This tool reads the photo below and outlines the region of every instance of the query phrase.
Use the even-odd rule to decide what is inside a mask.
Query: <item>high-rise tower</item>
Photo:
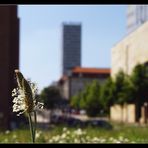
[[[127,32],[129,33],[133,31],[142,24],[148,20],[148,5],[129,5],[127,9]]]
[[[62,27],[63,27],[62,34],[62,72],[63,76],[65,74],[67,75],[69,70],[74,67],[79,66],[81,66],[81,24],[68,24],[64,23]]]

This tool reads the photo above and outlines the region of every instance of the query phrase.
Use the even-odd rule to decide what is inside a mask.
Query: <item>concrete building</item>
[[[61,65],[62,69],[62,75],[67,75],[69,70],[74,67],[77,66],[81,66],[81,24],[69,24],[63,23],[62,30],[62,67]]]
[[[127,36],[118,43],[112,48],[112,54],[111,59],[112,57],[111,68],[111,76],[113,77],[121,70],[125,71],[123,72],[130,75],[137,64],[143,64],[147,65],[148,63],[148,22],[146,22],[143,24],[134,31]],[[135,122],[141,122],[146,123],[148,119],[148,113],[147,115],[148,105],[144,106],[139,105],[135,102],[136,107],[134,107],[132,112],[130,113],[133,113],[132,117],[134,117],[132,121]],[[120,117],[115,115],[117,114],[111,113],[113,119],[116,118]],[[144,101],[143,103],[145,104]],[[127,116],[129,116],[128,114]]]
[[[14,77],[14,69],[19,68],[19,20],[17,16],[17,6],[15,5],[1,5],[0,8],[0,54],[0,128],[10,128],[10,120],[12,112],[12,101],[11,92],[14,87],[15,82]]]
[[[111,60],[111,75],[114,77],[118,72],[121,68],[125,73],[130,74],[132,74],[131,73],[133,69],[138,63],[141,64],[148,62],[148,22],[145,23],[139,27],[134,31],[127,36],[115,45],[112,47]]]
[[[128,5],[127,10],[127,32],[129,33],[133,31],[141,25],[148,20],[148,5]]]
[[[66,99],[70,99],[71,97],[79,92],[84,89],[86,85],[91,83],[93,80],[97,80],[101,83],[103,83],[110,75],[110,69],[96,68],[87,68],[75,67],[72,69],[71,70],[69,75],[64,75],[59,81],[59,86],[62,96]]]

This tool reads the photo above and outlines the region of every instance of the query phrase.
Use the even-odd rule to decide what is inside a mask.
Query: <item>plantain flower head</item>
[[[26,80],[22,74],[19,70],[15,70],[16,77],[18,86],[17,88],[13,89],[12,93],[12,97],[14,97],[13,102],[14,103],[13,108],[13,112],[18,112],[17,116],[19,116],[19,115],[24,113],[25,112],[30,113],[36,110],[37,109],[42,109],[43,107],[43,103],[37,101],[37,94],[38,90],[36,84],[31,82],[30,80]]]

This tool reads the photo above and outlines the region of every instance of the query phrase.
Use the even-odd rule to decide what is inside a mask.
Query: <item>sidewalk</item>
[[[110,120],[106,117],[89,117],[86,115],[69,115],[72,117],[83,121],[92,120],[103,120],[108,121]]]

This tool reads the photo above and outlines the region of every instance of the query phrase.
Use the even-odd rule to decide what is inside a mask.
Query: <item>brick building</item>
[[[94,80],[99,80],[100,83],[103,83],[110,75],[110,69],[106,68],[107,69],[99,68],[88,68],[74,67],[73,69],[69,70],[69,75],[64,75],[59,81],[59,87],[62,95],[65,99],[69,99],[74,95],[85,88],[86,85],[91,83]]]

